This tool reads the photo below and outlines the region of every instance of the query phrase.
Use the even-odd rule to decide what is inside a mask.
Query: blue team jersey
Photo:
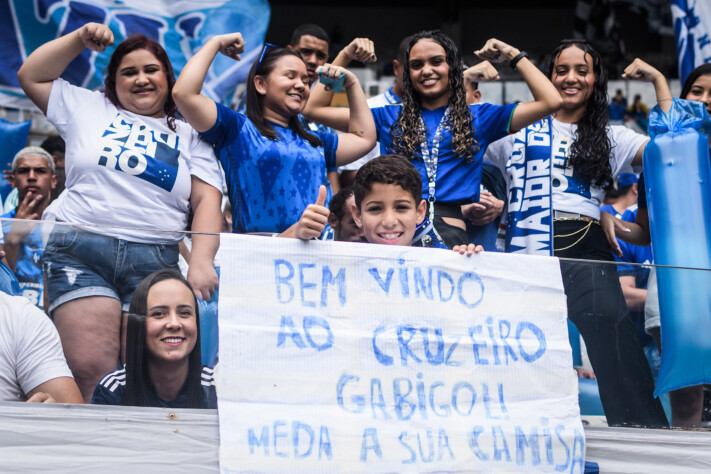
[[[508,134],[511,117],[517,104],[502,106],[483,103],[470,106],[473,117],[474,136],[479,148],[473,155],[472,159],[468,160],[457,155],[451,149],[451,133],[445,133],[439,146],[438,166],[435,197],[438,201],[467,203],[479,201],[483,156],[488,145]],[[389,104],[371,109],[382,154],[392,153],[390,127],[397,119],[403,108],[401,104]],[[434,110],[420,109],[427,131],[428,148],[432,149],[433,139],[441,119],[444,115],[446,106]],[[422,197],[427,200],[429,193],[427,173],[418,148],[418,158],[412,162],[419,171],[422,179]]]
[[[18,249],[18,253],[14,273],[19,283],[21,294],[41,309],[43,309],[43,279],[42,266],[40,261],[43,251],[43,245],[41,231],[41,225],[38,223],[30,233],[23,240]],[[2,221],[2,227],[3,233],[6,237],[10,231],[12,224],[10,221]],[[7,218],[15,218],[16,214],[16,210],[14,209],[0,217]]]
[[[600,207],[600,211],[603,212],[607,212],[617,218],[621,218],[622,216],[614,207],[612,204],[605,204],[601,206]]]
[[[279,140],[271,140],[263,136],[248,118],[220,104],[216,104],[218,116],[215,125],[208,131],[201,134],[208,142],[212,143],[225,173],[229,197],[233,210],[233,232],[241,233],[252,232],[281,232],[298,221],[306,207],[317,200],[319,185],[325,185],[328,190],[327,207],[331,192],[325,170],[334,166],[338,139],[335,133],[311,132],[322,140],[323,146],[314,148],[291,129],[272,123]]]
[[[94,391],[91,402],[92,404],[115,405],[125,405],[125,392],[126,376],[125,367],[114,371],[103,377],[97,385]],[[157,394],[153,386],[149,381],[147,394],[148,402],[148,406],[154,407],[177,408],[187,408],[187,381],[183,386],[175,399],[168,401],[161,399]],[[201,375],[202,395],[200,408],[211,409],[217,408],[217,400],[212,368],[204,366]]]

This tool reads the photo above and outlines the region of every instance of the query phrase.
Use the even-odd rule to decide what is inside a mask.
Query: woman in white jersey
[[[176,120],[176,107],[171,97],[174,75],[166,53],[159,44],[142,35],[131,36],[115,48],[108,65],[104,93],[73,86],[59,78],[72,61],[87,48],[100,53],[114,42],[113,34],[105,24],[89,23],[71,33],[42,45],[29,56],[17,75],[26,93],[55,126],[66,141],[66,194],[56,210],[59,222],[99,225],[86,231],[59,225],[49,238],[43,258],[50,304],[49,310],[61,336],[66,357],[86,401],[90,400],[95,385],[103,375],[116,367],[121,345],[122,310],[127,310],[133,290],[144,277],[163,268],[177,268],[178,256],[177,244],[182,238],[190,207],[194,214],[193,231],[219,232],[222,178],[213,152],[185,122]],[[216,236],[195,235],[188,279],[196,295],[208,299],[218,281],[212,262],[218,243]],[[167,229],[173,232],[160,232],[156,229]]]
[[[622,126],[610,126],[607,108],[607,76],[599,53],[585,40],[564,40],[554,49],[548,70],[550,79],[564,100],[558,112],[510,137],[490,145],[489,152],[501,163],[505,163],[510,180],[508,191],[507,251],[576,259],[613,261],[609,241],[599,224],[599,207],[605,192],[622,168],[640,162],[648,138]],[[666,426],[667,422],[660,403],[653,396],[653,379],[626,306],[615,267],[610,265],[561,261],[561,269],[568,306],[568,315],[585,340],[589,356],[598,381],[603,408],[610,425]],[[664,81],[663,76],[643,73],[653,68],[640,68],[638,62],[628,68],[626,78],[651,82]]]

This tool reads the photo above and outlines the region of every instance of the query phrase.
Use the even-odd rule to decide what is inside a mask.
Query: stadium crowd
[[[552,49],[547,70],[540,71],[521,49],[492,38],[476,52],[483,61],[466,69],[456,44],[441,31],[421,31],[403,39],[392,62],[395,81],[386,92],[368,100],[348,63],[377,61],[375,44],[366,38],[355,38],[329,62],[329,37],[319,25],[299,25],[286,48],[266,43],[250,71],[242,104],[236,111],[201,94],[208,68],[219,53],[239,61],[245,45],[240,32],[213,37],[195,54],[176,78],[164,48],[141,34],[129,37],[113,50],[101,92],[72,85],[59,77],[86,48],[100,54],[115,41],[107,25],[91,23],[35,49],[17,73],[24,91],[60,133],[39,146],[17,152],[8,175],[17,191],[2,216],[6,293],[0,294],[2,337],[0,349],[0,400],[216,408],[213,374],[216,356],[205,357],[205,348],[217,345],[214,337],[202,334],[200,318],[216,310],[218,233],[222,231],[308,240],[316,239],[452,249],[467,256],[486,250],[567,257],[560,263],[570,320],[583,338],[592,370],[576,367],[580,377],[597,380],[603,411],[610,425],[661,427],[670,425],[661,403],[654,395],[654,369],[661,351],[659,321],[648,307],[654,284],[634,266],[621,266],[618,274],[602,262],[652,263],[649,242],[649,221],[637,173],[649,137],[610,121],[610,113],[627,114],[621,97],[608,104],[607,77],[599,52],[585,40],[564,40]],[[477,88],[479,82],[499,79],[495,63],[517,70],[534,98],[527,103],[491,105]],[[705,393],[700,385],[671,392],[671,425],[700,427]],[[638,58],[625,69],[624,79],[649,82],[663,111],[669,110],[673,98],[663,74]],[[701,101],[711,110],[711,68],[690,76],[680,98]],[[349,107],[331,107],[333,94],[344,90]]]

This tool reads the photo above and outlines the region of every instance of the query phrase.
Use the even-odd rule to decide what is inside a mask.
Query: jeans
[[[167,268],[178,269],[178,244],[151,244],[131,242],[82,230],[69,226],[63,226],[52,231],[41,259],[46,278],[51,313],[55,308],[66,302],[83,297],[98,296],[112,297],[121,301],[124,311],[128,310],[131,297],[137,285],[147,276],[156,271]]]

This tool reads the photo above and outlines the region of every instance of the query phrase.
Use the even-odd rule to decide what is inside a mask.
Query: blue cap
[[[617,189],[620,190],[628,187],[638,182],[638,178],[637,174],[624,172],[619,174],[617,182],[618,182]]]

